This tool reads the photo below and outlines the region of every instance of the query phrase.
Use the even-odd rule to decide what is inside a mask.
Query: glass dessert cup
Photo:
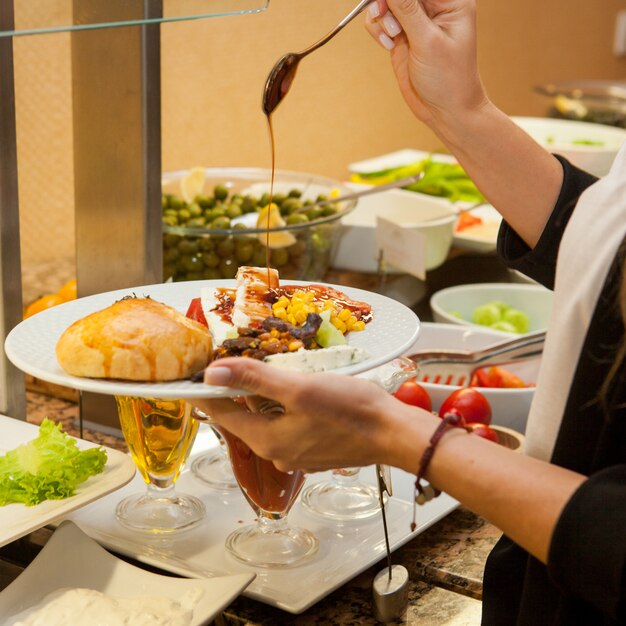
[[[226,443],[222,437],[214,427],[211,427],[218,439],[219,443],[218,449],[202,454],[195,459],[191,465],[191,470],[194,475],[205,484],[217,490],[226,492],[237,488],[238,484],[233,474],[227,450]],[[206,416],[201,417],[197,409],[193,409],[193,415],[198,419],[203,420],[207,419]]]
[[[355,467],[336,469],[332,471],[331,480],[315,484],[305,490],[302,495],[302,505],[311,512],[325,518],[341,522],[345,521],[366,519],[374,516],[380,512],[380,502],[377,486],[366,484],[359,480],[359,474],[360,468]],[[416,376],[418,371],[416,364],[406,357],[399,357],[384,365],[367,372],[361,376],[372,380],[391,394],[404,382]]]
[[[288,524],[287,515],[301,490],[305,480],[304,471],[282,472],[275,467],[272,462],[258,457],[243,441],[220,426],[214,426],[227,443],[233,473],[244,496],[258,516],[255,524],[242,527],[231,533],[226,540],[226,548],[230,554],[239,560],[250,565],[269,568],[287,567],[297,565],[314,555],[318,549],[318,540],[311,532],[305,529],[293,527]]]
[[[366,519],[380,513],[380,504],[377,487],[359,481],[359,467],[333,469],[330,481],[326,481],[315,484],[306,489],[302,495],[302,504],[310,511],[320,516],[338,521],[344,521]]]
[[[120,502],[116,509],[116,517],[121,524],[129,529],[153,533],[171,533],[192,528],[205,517],[205,507],[199,499],[189,495],[177,494],[174,486],[190,452],[200,424],[191,416],[191,406],[183,400],[169,400],[123,396],[116,396],[119,418],[124,437],[136,466],[147,485],[146,493],[131,495]]]

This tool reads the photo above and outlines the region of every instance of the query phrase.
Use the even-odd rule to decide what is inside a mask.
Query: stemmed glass
[[[145,493],[131,495],[120,502],[116,510],[116,517],[121,524],[131,529],[155,533],[170,533],[194,527],[204,518],[205,508],[202,502],[194,496],[177,494],[174,485],[190,452],[200,424],[191,415],[191,406],[183,400],[172,400],[123,396],[115,396],[122,431],[132,457],[147,486]]]
[[[282,472],[275,467],[272,462],[259,457],[240,439],[221,426],[213,424],[213,426],[226,441],[233,473],[244,496],[257,515],[257,523],[239,528],[227,537],[225,545],[230,554],[239,560],[248,564],[268,568],[293,566],[314,555],[318,549],[318,539],[307,529],[293,527],[288,524],[287,515],[300,492],[305,480],[304,471]],[[203,421],[211,420],[207,415],[194,409],[193,416]]]
[[[332,470],[331,479],[312,485],[303,492],[301,501],[304,507],[317,515],[337,521],[363,520],[373,516],[380,512],[380,501],[377,487],[364,483],[358,479],[360,468],[354,467]],[[391,393],[397,389],[403,382],[417,376],[418,367],[409,358],[399,357],[384,365],[360,375],[371,380]]]
[[[226,443],[223,438],[215,428],[211,427],[219,442],[217,449],[205,453],[198,456],[191,464],[191,472],[202,482],[215,489],[226,492],[237,488],[238,484],[234,477],[228,455]],[[200,419],[208,419],[208,416],[200,416],[198,409],[194,409],[194,416]]]

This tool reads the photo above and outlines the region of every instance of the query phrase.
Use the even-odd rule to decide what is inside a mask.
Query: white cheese
[[[195,588],[185,593],[178,602],[165,597],[157,596],[112,597],[91,589],[75,588],[73,589],[62,589],[46,596],[40,604],[14,617],[18,620],[10,622],[13,626],[66,626],[70,625],[91,626],[190,626],[193,615],[193,609],[202,595],[201,589]]]
[[[360,362],[366,359],[368,355],[365,351],[359,348],[347,345],[338,345],[322,349],[312,350],[299,349],[298,351],[271,355],[265,358],[264,361],[274,366],[286,369],[309,372],[321,372],[336,369]]]
[[[214,347],[220,346],[224,340],[237,335],[236,327],[231,323],[225,320],[223,316],[212,311],[221,304],[216,296],[216,290],[212,288],[201,288],[201,304],[213,341]],[[233,297],[235,292],[233,291]]]

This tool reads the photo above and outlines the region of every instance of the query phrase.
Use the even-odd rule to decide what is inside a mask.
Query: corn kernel
[[[276,329],[272,329],[270,332],[270,337],[274,338],[278,338],[279,336],[279,331]]]
[[[346,329],[346,326],[344,322],[337,317],[338,318],[331,319],[331,322],[340,332],[345,333]]]
[[[350,318],[351,314],[350,310],[345,308],[338,313],[338,315],[339,319],[345,322]]]
[[[352,331],[363,331],[365,328],[365,322],[361,320],[357,320],[354,324],[352,328]]]
[[[293,314],[292,315],[291,313],[287,315],[287,321],[293,325],[297,325],[297,322]]]
[[[296,351],[303,347],[303,342],[299,340],[292,340],[288,345],[288,351],[291,352]]]
[[[298,324],[303,324],[306,320],[308,314],[307,313],[304,309],[299,309],[293,314]]]
[[[276,317],[277,317],[283,321],[287,319],[287,313],[285,309],[279,309],[274,312]]]

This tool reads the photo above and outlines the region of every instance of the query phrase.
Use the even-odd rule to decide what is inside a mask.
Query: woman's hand
[[[386,48],[391,50],[391,60],[402,94],[411,109],[419,119],[430,125],[437,125],[438,118],[457,115],[479,108],[487,102],[477,68],[476,53],[476,23],[475,0],[378,0],[368,8],[366,26],[371,35]]]
[[[247,398],[248,408],[228,398],[194,401],[195,405],[222,426],[244,441],[262,458],[272,460],[278,469],[285,471],[296,469],[319,471],[338,467],[361,466],[377,463],[402,466],[401,447],[393,438],[406,439],[405,422],[414,421],[421,414],[425,419],[424,443],[438,421],[426,412],[404,405],[371,381],[332,374],[307,374],[283,370],[252,359],[232,358],[217,361],[205,371],[205,383],[223,385],[248,391],[255,395]],[[411,465],[416,463],[415,441],[409,455]],[[282,405],[278,412],[274,411],[277,405]]]

